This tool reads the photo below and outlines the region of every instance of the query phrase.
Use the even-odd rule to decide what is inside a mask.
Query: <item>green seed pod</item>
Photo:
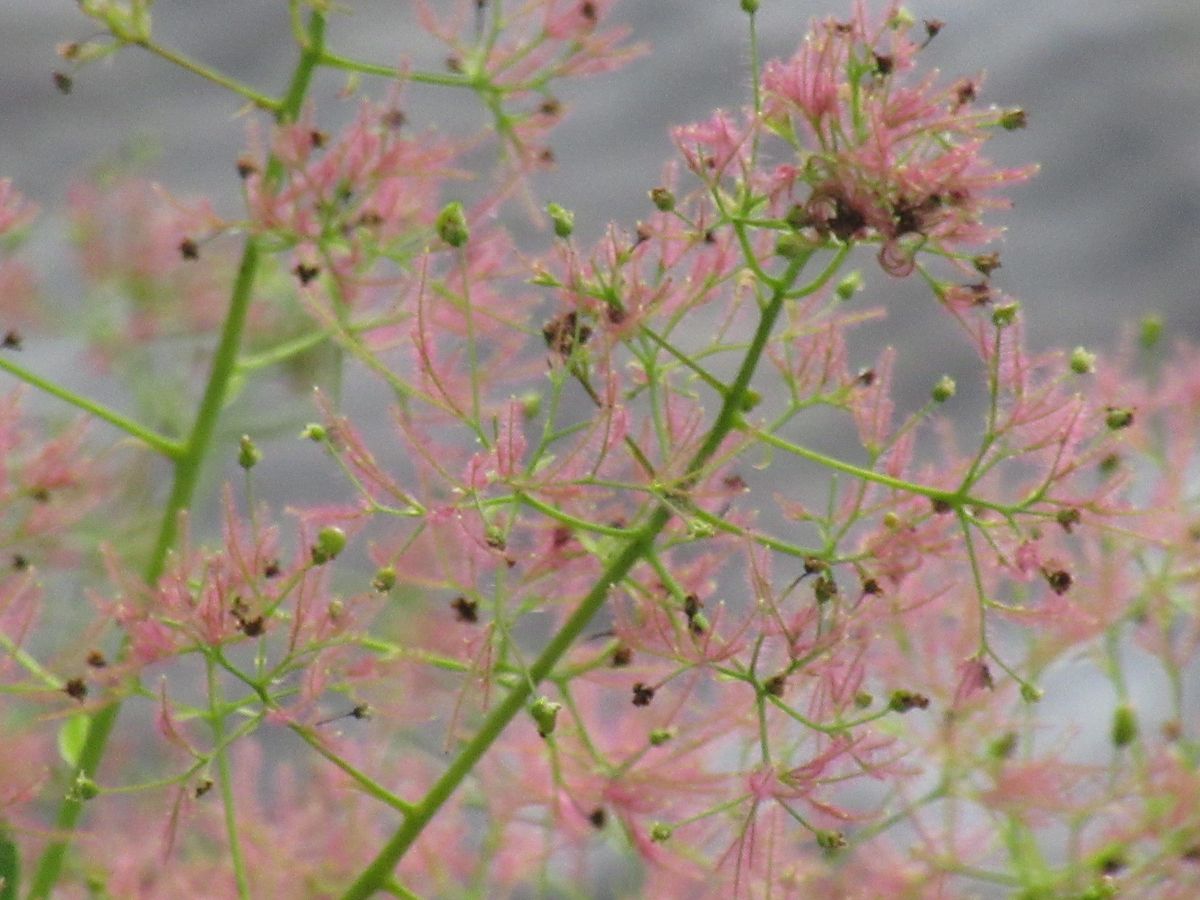
[[[1113,745],[1119,749],[1128,746],[1138,737],[1138,725],[1136,715],[1132,707],[1127,704],[1122,704],[1115,709],[1113,719],[1111,737]]]
[[[931,392],[931,396],[933,401],[940,404],[945,402],[955,396],[956,392],[956,383],[954,379],[948,375],[943,375],[934,386]]]
[[[465,216],[464,208],[461,202],[453,201],[445,206],[436,219],[435,226],[438,236],[449,245],[456,248],[460,248],[466,244],[469,238],[469,231]]]
[[[327,526],[318,533],[317,539],[311,550],[313,562],[317,565],[322,565],[337,557],[345,547],[347,540],[347,536],[343,530],[335,526]]]
[[[396,583],[396,570],[391,566],[386,566],[378,569],[372,581],[372,586],[375,591],[379,593],[386,593],[392,590]]]
[[[322,425],[315,423],[309,423],[301,432],[300,437],[308,439],[319,443],[327,439],[327,431]]]
[[[1080,345],[1072,351],[1069,362],[1070,368],[1073,373],[1081,375],[1093,372],[1096,359],[1096,354],[1090,352]]]
[[[574,224],[574,213],[565,209],[557,203],[549,203],[545,209],[553,224],[555,235],[560,238],[565,239],[572,235]]]
[[[545,739],[554,732],[558,713],[561,708],[561,704],[552,701],[542,694],[534,700],[530,707],[530,714],[537,726],[539,735]]]
[[[239,447],[238,462],[239,466],[248,471],[256,465],[262,458],[262,454],[248,435],[244,435],[240,438]]]

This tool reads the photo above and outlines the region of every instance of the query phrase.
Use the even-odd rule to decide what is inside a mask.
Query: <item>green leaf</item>
[[[84,714],[76,714],[67,719],[59,729],[57,740],[59,754],[66,764],[73,769],[78,767],[80,757],[84,747],[89,729],[90,717]]]
[[[17,900],[18,894],[20,868],[19,863],[19,852],[17,847],[4,831],[0,831],[0,900]]]

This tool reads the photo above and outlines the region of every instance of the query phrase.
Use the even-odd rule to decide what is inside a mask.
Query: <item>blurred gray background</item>
[[[989,151],[1003,163],[1041,162],[1042,175],[1018,193],[997,282],[1025,302],[1034,344],[1106,344],[1123,320],[1158,309],[1178,334],[1200,333],[1200,4],[1193,0],[1004,0],[919,0],[908,5],[918,18],[942,18],[948,25],[926,52],[926,64],[939,66],[947,77],[985,71],[984,100],[1027,107],[1031,127],[995,140]],[[230,163],[244,142],[244,127],[231,96],[134,48],[80,73],[71,96],[61,97],[51,84],[56,42],[89,38],[94,30],[70,0],[5,0],[0,15],[0,176],[8,176],[49,212],[61,203],[66,182],[137,135],[152,137],[163,149],[153,174],[178,193],[212,193],[224,212],[235,213],[237,184]],[[630,223],[647,212],[646,189],[657,183],[663,160],[672,153],[667,128],[741,103],[747,83],[744,17],[736,0],[622,0],[613,13],[653,46],[656,53],[613,75],[576,83],[563,93],[572,108],[554,143],[561,168],[540,180],[545,194],[576,210],[581,235],[597,235],[610,218]],[[294,58],[283,0],[159,0],[153,12],[159,39],[270,92],[278,91]],[[405,0],[349,0],[331,25],[331,46],[361,57],[388,63],[411,51],[417,64],[440,69],[441,50],[420,44]],[[844,0],[763,0],[759,18],[765,56],[789,54],[814,14],[845,14]],[[444,111],[449,103],[467,122],[481,114],[469,96],[416,88],[408,96],[418,125],[423,105]],[[923,331],[924,324],[894,308],[890,329]],[[332,73],[322,86],[334,90],[341,80]]]
[[[947,26],[925,53],[925,64],[939,67],[947,77],[986,72],[982,100],[1027,108],[1031,127],[994,140],[988,151],[1001,164],[1041,163],[1041,176],[1017,191],[996,285],[1024,302],[1033,346],[1111,346],[1121,324],[1153,311],[1164,314],[1171,334],[1200,334],[1200,4],[1193,0],[1005,0],[926,0],[908,5],[917,18],[942,18]],[[5,0],[0,16],[0,171],[53,215],[70,180],[135,138],[148,137],[162,149],[151,174],[178,194],[206,193],[216,197],[218,211],[236,216],[238,185],[230,163],[245,143],[237,99],[135,48],[80,73],[70,97],[52,87],[56,42],[89,38],[95,31],[70,0]],[[577,211],[581,238],[598,236],[609,219],[630,225],[647,212],[646,190],[658,182],[663,163],[673,152],[667,128],[742,104],[748,82],[744,18],[737,0],[623,0],[613,12],[655,51],[617,73],[572,84],[561,93],[571,108],[553,143],[561,166],[538,180],[543,195]],[[159,0],[153,11],[157,38],[271,93],[280,90],[294,59],[284,0]],[[944,323],[932,323],[924,288],[890,280],[874,272],[868,301],[885,300],[891,310],[886,339],[923,350],[902,355],[899,385],[921,397],[941,371],[971,375],[971,355]],[[405,0],[349,0],[331,21],[331,47],[361,58],[393,63],[407,52],[418,66],[440,70],[444,51],[421,40]],[[763,0],[759,18],[764,56],[789,55],[814,15],[847,13],[844,0]],[[483,116],[472,96],[414,87],[405,103],[415,125],[433,116],[470,124]],[[73,303],[71,272],[43,237],[40,245],[52,292]],[[330,72],[317,88],[328,97],[341,86],[342,76]],[[55,352],[69,366],[68,349]]]

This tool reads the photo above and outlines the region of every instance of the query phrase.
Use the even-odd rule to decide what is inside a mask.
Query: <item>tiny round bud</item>
[[[327,526],[319,531],[316,542],[311,549],[313,562],[317,565],[322,565],[338,556],[346,546],[347,536],[343,530],[335,526]]]
[[[1123,748],[1129,745],[1138,737],[1138,725],[1136,715],[1132,707],[1127,704],[1121,704],[1114,712],[1111,734],[1111,739],[1114,746],[1118,748]]]
[[[253,468],[256,464],[262,460],[262,454],[253,441],[248,435],[242,435],[239,442],[238,464],[242,468],[247,471]]]
[[[536,391],[529,391],[522,395],[520,399],[521,412],[524,419],[529,420],[535,419],[540,413],[543,399],[542,394]]]
[[[438,235],[443,241],[452,247],[459,248],[465,245],[469,238],[469,230],[466,220],[464,208],[461,202],[453,201],[445,206],[436,218],[435,228]]]
[[[1023,108],[1014,108],[1004,111],[999,120],[999,126],[1008,131],[1012,131],[1022,129],[1026,127],[1028,123],[1028,114]]]
[[[396,570],[391,566],[385,566],[378,569],[372,581],[372,586],[375,591],[379,593],[386,593],[392,590],[396,583]]]
[[[574,226],[574,213],[565,209],[557,203],[549,203],[545,209],[553,224],[555,235],[560,238],[565,239],[572,235]]]
[[[740,4],[742,11],[748,14],[753,15],[759,10],[760,4],[759,0],[741,0]]]
[[[854,702],[856,708],[861,709],[869,708],[872,704],[874,699],[870,693],[866,692],[860,692],[855,695]]]
[[[1164,322],[1161,316],[1157,314],[1146,315],[1141,321],[1139,337],[1142,348],[1151,349],[1157,344],[1163,334]]]
[[[322,425],[315,423],[310,423],[301,431],[300,438],[306,438],[315,442],[323,442],[327,437],[327,431]]]
[[[650,199],[658,210],[664,212],[670,212],[674,210],[676,201],[673,193],[665,187],[655,187],[649,193]]]
[[[663,745],[670,741],[676,734],[676,729],[668,727],[666,728],[656,728],[651,731],[649,735],[649,743],[653,746],[658,747]]]
[[[991,742],[988,747],[988,753],[993,759],[1001,760],[1010,758],[1017,749],[1019,739],[1018,734],[1014,731],[1008,731]]]
[[[661,843],[670,839],[673,833],[671,826],[661,822],[653,822],[650,827],[649,834],[652,841],[657,843]]]
[[[753,388],[746,388],[743,394],[740,405],[742,412],[749,412],[758,406],[762,400],[762,394]]]
[[[933,401],[940,404],[945,402],[955,396],[956,392],[956,383],[954,379],[948,375],[943,375],[935,384],[931,392],[931,396]]]
[[[555,731],[558,712],[561,708],[561,704],[551,701],[548,697],[541,695],[534,700],[530,707],[530,714],[537,726],[539,735],[545,738]]]
[[[883,517],[882,521],[884,526],[891,530],[894,530],[900,526],[901,522],[900,516],[893,511],[888,511]]]
[[[778,237],[775,247],[775,254],[786,259],[800,259],[810,254],[813,249],[812,243],[799,234],[783,234]]]
[[[1111,430],[1119,430],[1127,428],[1132,425],[1134,418],[1134,414],[1131,409],[1125,408],[1109,407],[1106,411],[1105,420],[1106,426]]]
[[[1081,346],[1078,346],[1072,351],[1069,362],[1070,368],[1073,373],[1081,375],[1093,372],[1096,359],[1096,354],[1090,352]]]
[[[87,801],[93,799],[100,794],[100,788],[93,779],[87,776],[84,772],[80,771],[77,776],[69,793],[71,798],[81,801]]]
[[[65,95],[70,94],[73,86],[73,80],[70,75],[60,71],[56,71],[52,73],[54,85],[59,92]]]
[[[854,294],[863,290],[865,282],[863,277],[860,271],[856,270],[843,277],[835,287],[835,294],[843,301],[849,300]]]
[[[846,838],[842,832],[834,830],[819,830],[815,833],[818,846],[825,850],[830,851],[844,848],[847,844]]]
[[[1044,695],[1044,691],[1029,683],[1022,683],[1020,689],[1021,698],[1027,703],[1035,703],[1040,701]]]
[[[997,306],[993,311],[992,316],[992,323],[998,328],[1003,328],[1012,324],[1015,320],[1020,307],[1019,303],[1013,302]]]

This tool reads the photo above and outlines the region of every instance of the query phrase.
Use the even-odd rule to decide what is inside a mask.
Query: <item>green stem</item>
[[[438,86],[474,88],[474,83],[470,78],[462,74],[415,71],[406,70],[395,67],[364,62],[341,56],[324,50],[320,58],[320,63],[331,68],[411,82]]]
[[[168,553],[176,538],[179,513],[190,506],[199,477],[201,465],[208,452],[219,415],[224,404],[230,381],[236,370],[237,355],[249,306],[260,253],[258,238],[250,237],[246,242],[230,302],[230,306],[213,360],[207,385],[191,432],[175,462],[174,480],[154,550],[144,571],[145,582],[153,585],[162,574]],[[82,813],[84,800],[69,795],[61,804],[55,823],[56,839],[51,842],[40,858],[31,883],[28,900],[48,900],[60,876],[70,838]],[[310,43],[303,51],[284,99],[277,108],[276,119],[280,122],[293,121],[297,116],[322,53],[325,21],[320,13],[314,12],[310,19],[309,33]],[[120,702],[114,702],[93,714],[76,772],[93,778],[104,755],[121,707]],[[267,169],[267,180],[276,180],[282,172],[282,164],[273,159]]]
[[[528,681],[516,683],[502,702],[489,714],[475,735],[462,749],[373,860],[345,893],[342,900],[362,900],[388,884],[392,871],[437,812],[530,699],[534,687],[547,677],[600,609],[613,586],[620,582],[653,546],[655,541],[674,514],[670,507],[660,504],[605,568],[601,576],[530,667]],[[785,293],[798,276],[807,259],[792,260],[783,276],[773,283],[772,296],[764,308],[756,331],[737,375],[706,438],[687,466],[685,482],[694,482],[738,421],[746,392],[783,306]]]
[[[0,368],[21,380],[88,413],[113,425],[170,459],[177,459],[183,451],[183,445],[155,432],[135,421],[95,401],[75,393],[26,369],[0,356]]]
[[[132,42],[153,54],[215,84],[243,97],[260,108],[278,114],[281,108],[280,102],[248,87],[237,80],[150,40]]]
[[[221,791],[225,823],[231,858],[239,897],[243,899],[250,897],[249,883],[238,836],[236,812],[233,793],[232,774],[225,742],[224,713],[218,710],[222,700],[215,667],[212,660],[208,659],[206,663],[208,688],[210,701],[210,726],[213,736],[218,773],[221,783]]]

